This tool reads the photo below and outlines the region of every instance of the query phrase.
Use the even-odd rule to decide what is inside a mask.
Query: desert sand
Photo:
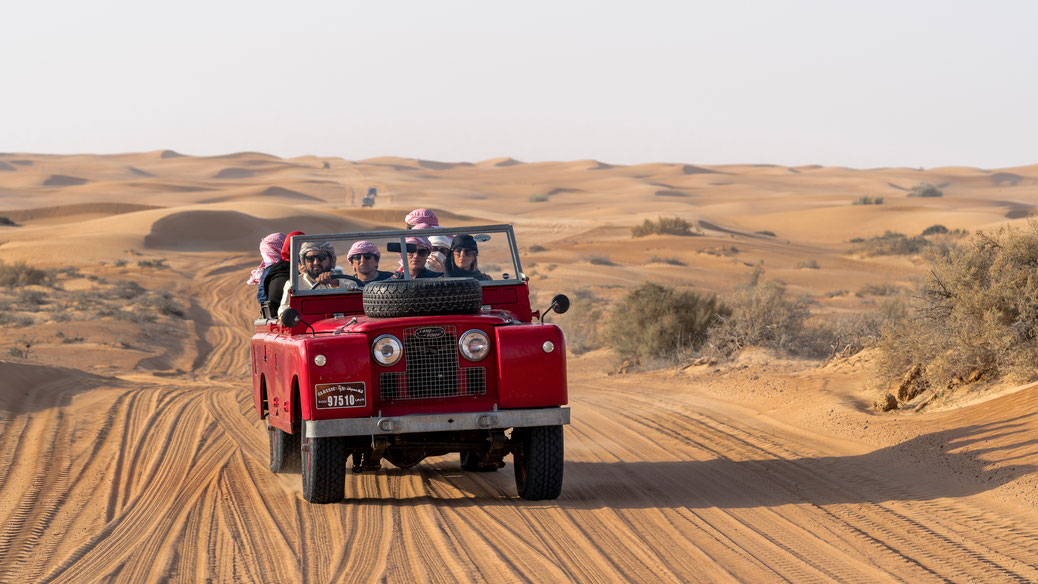
[[[0,260],[43,268],[54,277],[50,284],[0,292],[0,582],[662,581],[667,582],[1038,582],[1038,385],[988,387],[926,411],[879,413],[870,407],[879,394],[868,351],[820,364],[748,349],[731,361],[619,375],[607,349],[569,357],[572,424],[566,428],[565,483],[559,500],[535,503],[516,498],[510,463],[497,473],[462,473],[455,457],[433,458],[412,469],[349,476],[343,503],[319,506],[302,501],[299,477],[269,472],[265,426],[253,410],[247,346],[258,311],[247,275],[258,264],[258,239],[273,231],[329,232],[399,227],[410,208],[433,207],[446,225],[513,222],[540,307],[554,294],[584,288],[611,299],[646,280],[723,294],[760,264],[794,294],[810,294],[817,317],[875,310],[880,298],[855,292],[868,285],[908,286],[927,269],[922,258],[848,256],[849,239],[897,231],[914,236],[933,224],[971,231],[1026,224],[1038,203],[1038,165],[1018,168],[854,169],[811,166],[655,164],[615,166],[592,160],[532,163],[502,158],[472,164],[385,157],[360,161],[313,157],[282,159],[257,152],[205,158],[160,151],[114,155],[0,154],[0,218]],[[702,231],[701,237],[654,236],[632,240],[630,226],[659,217],[685,217]],[[943,198],[907,198],[907,192],[922,181],[941,187]],[[380,189],[375,209],[359,208],[368,186]],[[883,205],[851,205],[862,195],[885,198]],[[812,259],[818,269],[797,268]]]

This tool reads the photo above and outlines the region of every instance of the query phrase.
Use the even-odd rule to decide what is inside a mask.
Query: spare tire
[[[482,303],[482,288],[477,280],[470,278],[430,278],[407,280],[383,280],[365,284],[363,291],[363,305],[365,314],[370,317],[385,318],[409,316],[475,314],[480,311]]]

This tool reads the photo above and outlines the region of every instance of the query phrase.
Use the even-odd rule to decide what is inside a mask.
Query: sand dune
[[[201,157],[164,151],[101,156],[16,154],[0,155],[0,214],[17,225],[0,225],[0,261],[25,261],[52,271],[57,282],[20,291],[0,288],[0,461],[0,581],[283,581],[382,580],[819,582],[884,581],[1038,582],[1038,386],[1001,387],[937,404],[927,413],[874,414],[869,351],[822,366],[750,349],[733,362],[615,375],[607,350],[570,357],[569,384],[574,423],[566,429],[566,481],[560,500],[534,504],[515,499],[511,464],[497,473],[461,473],[456,458],[435,458],[412,469],[350,476],[341,505],[311,506],[301,501],[299,477],[269,473],[264,425],[252,412],[247,344],[258,308],[245,278],[258,261],[257,242],[272,231],[319,233],[398,228],[416,206],[434,209],[443,225],[513,223],[538,308],[557,291],[615,299],[645,280],[704,292],[728,292],[758,265],[794,293],[809,296],[817,318],[876,310],[877,298],[856,291],[878,283],[906,287],[927,268],[922,258],[848,256],[849,239],[897,231],[914,236],[933,224],[973,231],[1025,225],[1038,204],[1038,165],[1001,169],[849,169],[817,166],[654,164],[622,166],[591,160],[527,163],[501,157],[472,164],[385,157],[354,161],[307,156],[291,159],[250,152]],[[679,217],[700,228],[702,235],[631,237],[630,227],[660,217]],[[943,198],[907,198],[908,191],[923,182],[944,186]],[[379,190],[375,208],[358,207],[369,186]],[[882,205],[853,205],[862,195],[885,197]]]

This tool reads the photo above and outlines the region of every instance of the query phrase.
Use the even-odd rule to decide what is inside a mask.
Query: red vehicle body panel
[[[254,387],[254,404],[260,417],[267,417],[270,425],[295,434],[300,421],[432,413],[475,412],[502,409],[559,406],[567,404],[564,339],[559,328],[550,324],[531,324],[532,315],[526,283],[518,280],[512,285],[483,287],[484,311],[474,315],[447,315],[375,319],[364,316],[362,295],[355,293],[290,298],[290,305],[301,312],[303,320],[313,324],[313,330],[302,324],[290,329],[274,323],[258,324],[251,343]],[[371,344],[379,334],[391,334],[402,340],[405,327],[454,325],[457,336],[470,329],[481,329],[491,342],[490,355],[475,364],[459,356],[457,365],[461,378],[468,367],[484,367],[486,386],[483,394],[411,399],[404,392],[396,399],[382,399],[378,392],[381,373],[406,371],[406,356],[392,367],[382,367],[371,355]],[[319,407],[317,391],[338,391],[341,385],[356,391],[363,383],[364,401],[347,407]],[[318,367],[314,362],[316,355],[324,355],[327,364]],[[542,347],[549,340],[555,349],[547,354]],[[295,386],[299,389],[298,398],[292,393]]]

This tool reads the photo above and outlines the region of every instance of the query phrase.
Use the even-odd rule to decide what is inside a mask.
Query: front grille
[[[404,330],[404,359],[407,369],[403,372],[383,372],[380,376],[380,397],[384,400],[419,399],[473,395],[484,395],[486,391],[486,370],[482,367],[458,367],[457,328],[450,325],[431,327],[412,327]]]

